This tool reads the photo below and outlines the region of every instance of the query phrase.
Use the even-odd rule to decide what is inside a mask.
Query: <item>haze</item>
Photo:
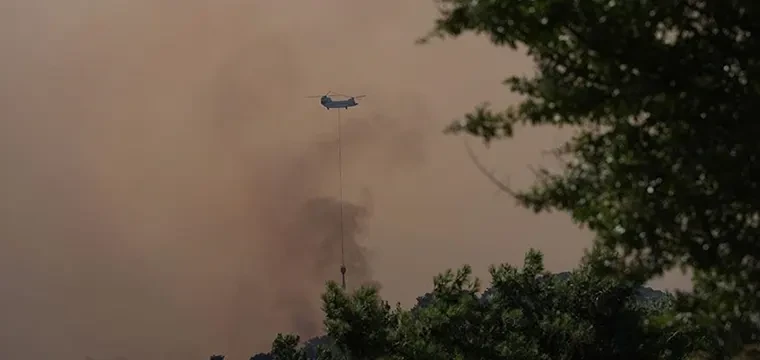
[[[503,196],[470,164],[460,139],[440,133],[446,124],[485,99],[501,106],[517,100],[499,82],[508,75],[531,71],[531,62],[521,54],[491,47],[484,39],[466,38],[419,47],[413,41],[431,27],[435,12],[431,1],[380,1],[146,0],[0,0],[0,195],[0,357],[9,358],[108,359],[119,356],[135,359],[203,358],[217,352],[236,360],[266,349],[277,332],[297,331],[305,337],[319,333],[319,294],[326,280],[339,280],[340,248],[337,232],[339,198],[335,141],[336,111],[324,111],[315,100],[303,97],[332,91],[369,95],[359,107],[343,112],[344,195],[346,200],[348,282],[353,286],[369,281],[381,282],[385,297],[408,304],[430,288],[433,274],[469,262],[483,276],[489,263],[520,262],[528,247],[543,249],[550,270],[566,270],[575,266],[591,236],[576,229],[564,215],[535,216]],[[519,186],[532,180],[526,166],[543,162],[541,151],[559,144],[561,135],[545,129],[529,130],[483,154],[483,161]]]

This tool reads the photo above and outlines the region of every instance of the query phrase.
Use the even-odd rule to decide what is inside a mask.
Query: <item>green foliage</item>
[[[329,282],[323,298],[323,309],[326,316],[325,325],[327,332],[341,354],[345,354],[349,359],[376,359],[387,353],[392,346],[390,333],[398,323],[399,309],[392,309],[388,303],[381,300],[376,287],[363,287],[359,289],[351,296],[343,291],[337,283]]]
[[[507,264],[491,268],[492,286],[481,297],[479,281],[473,278],[469,267],[443,273],[435,278],[433,291],[424,304],[410,310],[391,307],[381,299],[375,289],[367,287],[350,294],[346,293],[335,284],[330,284],[323,298],[327,331],[339,351],[324,352],[317,359],[413,359],[417,360],[482,359],[528,360],[649,359],[686,359],[703,349],[705,334],[673,318],[667,302],[655,307],[641,303],[636,297],[636,287],[631,283],[597,276],[590,266],[586,265],[562,278],[545,273],[541,253],[532,251],[527,254],[522,270]],[[297,338],[278,342],[297,349]],[[300,351],[278,349],[280,353],[294,354]]]
[[[306,351],[303,347],[299,346],[300,336],[287,334],[289,335],[278,334],[273,342],[271,354],[274,360],[306,360],[307,356]]]
[[[506,84],[526,100],[499,113],[484,105],[447,130],[479,136],[486,142],[514,135],[516,125],[571,127],[576,134],[555,153],[565,166],[558,173],[542,169],[533,187],[515,194],[519,203],[538,212],[556,210],[569,213],[576,222],[596,232],[595,246],[617,254],[606,261],[604,269],[639,283],[680,266],[694,270],[695,294],[681,294],[678,306],[698,324],[711,323],[721,334],[726,357],[746,343],[756,341],[760,315],[760,196],[760,123],[753,117],[760,113],[760,3],[747,0],[644,0],[628,1],[576,0],[496,1],[438,0],[440,16],[432,33],[421,41],[470,32],[487,35],[494,44],[515,48],[521,43],[537,65],[535,76],[507,78]]]

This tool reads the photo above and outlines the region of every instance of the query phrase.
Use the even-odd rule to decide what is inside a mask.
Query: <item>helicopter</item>
[[[347,109],[358,105],[355,99],[360,99],[365,97],[367,95],[350,96],[331,92],[333,91],[328,91],[325,95],[309,96],[307,98],[320,98],[320,104],[327,109],[338,109],[342,108]],[[334,100],[331,96],[330,98],[331,93],[335,96],[344,97],[348,99],[342,100]]]

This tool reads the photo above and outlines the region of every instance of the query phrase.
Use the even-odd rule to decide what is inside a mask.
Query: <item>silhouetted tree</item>
[[[760,318],[760,140],[760,124],[755,117],[760,111],[760,4],[749,0],[644,0],[630,1],[564,0],[508,1],[438,0],[440,15],[431,34],[421,41],[471,32],[486,35],[496,46],[524,47],[537,64],[534,76],[508,78],[509,89],[525,97],[522,102],[503,111],[492,111],[486,104],[448,130],[467,133],[489,141],[513,136],[517,125],[568,127],[574,129],[574,137],[554,152],[564,165],[560,171],[539,170],[535,185],[526,191],[514,191],[500,184],[525,206],[537,212],[557,210],[569,213],[575,222],[596,232],[595,246],[618,254],[608,258],[607,271],[640,283],[680,266],[694,270],[694,294],[679,296],[678,304],[696,323],[709,324],[721,333],[725,359],[746,343],[756,341]]]

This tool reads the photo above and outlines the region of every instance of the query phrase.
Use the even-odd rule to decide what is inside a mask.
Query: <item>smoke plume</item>
[[[236,359],[265,349],[277,332],[296,332],[309,337],[321,332],[319,295],[326,280],[338,280],[344,250],[351,286],[373,280],[370,265],[362,243],[372,208],[368,197],[350,189],[340,198],[336,136],[336,111],[326,112],[307,96],[327,92],[327,87],[359,81],[354,90],[364,85],[351,61],[378,55],[344,51],[345,64],[335,64],[335,56],[313,56],[317,48],[334,47],[333,32],[347,25],[310,19],[311,11],[345,11],[339,2],[299,3],[186,0],[182,1],[128,0],[84,1],[0,0],[0,163],[3,169],[0,181],[0,357],[77,359],[122,356],[132,359],[189,358],[222,352]],[[376,88],[372,108],[343,112],[343,165],[348,171],[358,164],[371,164],[371,176],[412,169],[423,161],[421,128],[408,119],[429,117],[412,93],[386,94]],[[380,30],[378,21],[359,22],[348,16],[349,25],[370,36]],[[380,114],[382,107],[394,107],[394,116]],[[360,40],[350,33],[342,38],[349,43]],[[340,227],[341,206],[344,217],[343,245]]]
[[[458,139],[440,134],[451,120],[486,99],[501,107],[518,99],[500,84],[502,77],[530,73],[533,63],[523,54],[493,47],[485,38],[466,37],[422,47],[413,45],[415,38],[429,30],[435,15],[434,1],[263,0],[0,0],[0,343],[0,357],[39,359],[202,359],[220,353],[234,360],[267,350],[276,332],[297,332],[306,338],[321,331],[320,295],[326,280],[340,281],[339,269],[345,252],[348,286],[380,281],[385,298],[408,304],[430,289],[432,277],[444,269],[472,263],[476,273],[488,279],[488,264],[521,263],[528,248],[544,250],[548,269],[562,272],[576,265],[592,236],[578,230],[565,215],[538,216],[495,194],[496,189],[476,171]],[[559,145],[558,134],[545,129],[521,130],[515,139],[494,145],[488,153],[478,152],[485,165],[519,189],[533,179],[527,166],[542,163],[541,151]],[[343,195],[339,186],[336,112],[323,110],[312,96],[330,91],[366,96],[358,107],[342,112]],[[340,243],[342,206],[344,243]]]

